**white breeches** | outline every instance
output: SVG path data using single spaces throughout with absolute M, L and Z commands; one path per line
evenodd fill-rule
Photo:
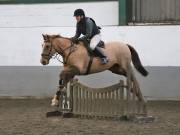
M 101 35 L 99 34 L 95 35 L 94 35 L 91 40 L 90 43 L 90 47 L 93 51 L 97 45 L 101 40 Z

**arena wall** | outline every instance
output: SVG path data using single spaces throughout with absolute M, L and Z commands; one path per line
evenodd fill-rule
M 131 44 L 138 52 L 143 63 L 147 68 L 150 74 L 145 78 L 137 73 L 137 76 L 141 86 L 143 94 L 150 99 L 174 99 L 172 100 L 180 99 L 180 90 L 179 92 L 180 84 L 180 61 L 177 59 L 180 58 L 180 42 L 179 38 L 180 32 L 180 25 L 156 26 L 118 26 L 118 2 L 114 1 L 115 2 L 102 2 L 78 3 L 50 4 L 8 5 L 2 5 L 0 8 L 0 41 L 1 45 L 0 50 L 0 96 L 11 96 L 15 97 L 28 96 L 42 97 L 51 96 L 56 91 L 56 87 L 58 83 L 58 77 L 59 73 L 62 69 L 61 64 L 56 60 L 52 60 L 49 66 L 41 66 L 40 62 L 41 44 L 43 40 L 41 33 L 58 34 L 70 37 L 74 35 L 75 31 L 75 20 L 73 17 L 73 10 L 80 7 L 85 9 L 87 16 L 92 16 L 102 28 L 102 39 L 107 42 L 114 40 Z M 80 80 L 84 83 L 93 87 L 102 87 L 116 83 L 120 77 L 107 71 L 102 73 L 86 76 L 88 77 L 80 77 Z

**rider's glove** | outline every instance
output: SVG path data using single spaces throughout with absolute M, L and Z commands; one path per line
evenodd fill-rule
M 70 38 L 73 43 L 77 44 L 79 40 L 77 38 L 73 37 L 71 38 Z
M 82 36 L 84 37 L 80 37 L 79 40 L 80 41 L 85 41 L 83 40 L 90 42 L 90 39 L 86 36 Z

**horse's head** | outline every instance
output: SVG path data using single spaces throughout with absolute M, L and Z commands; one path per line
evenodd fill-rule
M 74 50 L 75 47 L 72 45 L 74 45 L 71 40 L 70 38 L 66 38 L 59 35 L 46 35 L 48 34 L 44 35 L 43 34 L 44 42 L 42 45 L 41 61 L 40 59 L 41 64 L 45 65 L 49 64 L 49 61 L 55 53 L 57 53 L 63 57 L 63 59 L 66 59 L 67 60 L 69 56 Z
M 52 41 L 53 37 L 52 39 L 51 35 L 42 35 L 44 39 L 44 43 L 43 41 L 42 47 L 41 60 L 40 61 L 42 65 L 46 65 L 49 64 L 49 61 L 56 52 L 56 51 L 53 46 Z

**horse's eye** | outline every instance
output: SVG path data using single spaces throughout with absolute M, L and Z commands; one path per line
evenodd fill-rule
M 46 45 L 46 49 L 49 49 L 51 47 L 47 46 Z

